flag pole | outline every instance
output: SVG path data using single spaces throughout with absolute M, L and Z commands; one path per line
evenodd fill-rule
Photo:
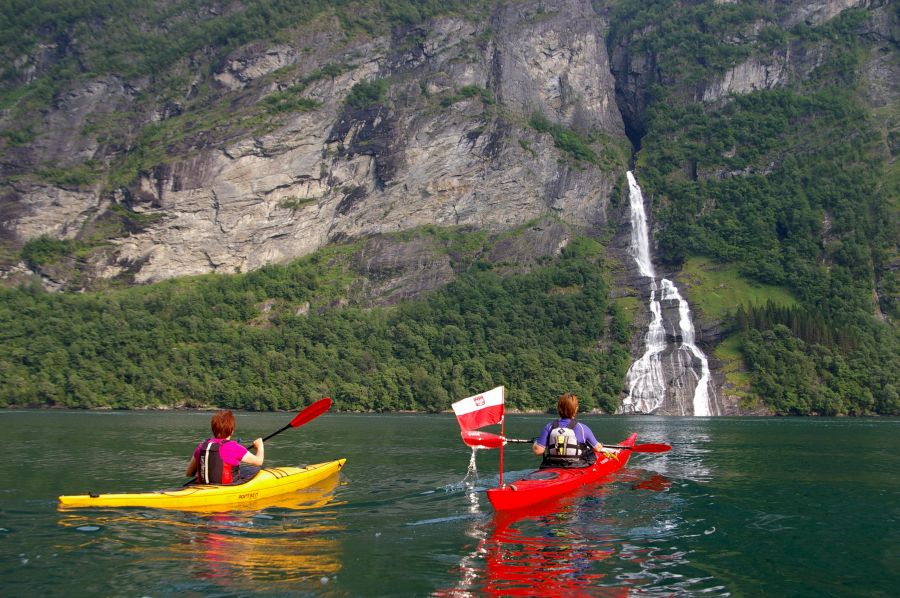
M 500 450 L 499 479 L 499 486 L 503 488 L 503 466 L 504 448 L 501 443 Z M 505 436 L 504 432 L 505 424 L 505 384 L 502 388 L 502 403 L 504 406 L 503 415 L 501 418 L 501 436 Z

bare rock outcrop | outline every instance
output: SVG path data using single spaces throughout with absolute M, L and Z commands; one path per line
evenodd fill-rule
M 787 10 L 784 20 L 784 25 L 791 26 L 800 23 L 815 25 L 827 22 L 849 8 L 865 7 L 875 4 L 880 4 L 881 0 L 804 0 L 797 2 L 793 2 Z
M 116 260 L 107 273 L 130 271 L 136 282 L 150 282 L 187 274 L 245 271 L 303 256 L 335 240 L 398 231 L 428 224 L 468 226 L 500 231 L 549 214 L 577 226 L 598 227 L 607 221 L 608 198 L 617 175 L 565 160 L 549 135 L 536 132 L 526 122 L 534 111 L 568 127 L 620 137 L 623 131 L 604 43 L 604 26 L 585 0 L 564 0 L 545 11 L 545 3 L 515 3 L 499 9 L 489 24 L 494 37 L 484 35 L 488 25 L 452 18 L 440 19 L 426 31 L 415 28 L 393 34 L 396 39 L 368 41 L 360 48 L 342 46 L 320 61 L 353 65 L 340 75 L 313 81 L 305 93 L 322 104 L 317 109 L 296 114 L 265 136 L 240 138 L 226 145 L 206 149 L 141 177 L 133 206 L 134 211 L 164 215 L 153 227 L 118 241 Z M 303 58 L 295 48 L 280 46 L 243 48 L 215 78 L 220 84 L 237 88 Z M 343 101 L 355 84 L 388 79 L 385 98 L 358 108 Z M 482 90 L 481 94 L 457 95 L 466 86 Z

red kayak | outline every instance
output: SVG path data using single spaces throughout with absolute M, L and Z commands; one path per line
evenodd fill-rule
M 582 468 L 552 468 L 540 469 L 531 473 L 511 484 L 505 484 L 500 487 L 487 490 L 488 498 L 496 511 L 512 510 L 525 507 L 572 492 L 583 485 L 592 483 L 620 469 L 627 463 L 632 451 L 627 449 L 618 450 L 618 459 L 607 457 L 600 454 L 595 464 Z M 618 446 L 634 446 L 638 434 L 632 433 L 625 441 L 621 442 Z

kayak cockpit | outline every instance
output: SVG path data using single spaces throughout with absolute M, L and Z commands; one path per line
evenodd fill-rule
M 556 471 L 550 470 L 538 470 L 528 474 L 522 478 L 523 480 L 546 481 L 552 480 L 558 478 L 560 474 Z

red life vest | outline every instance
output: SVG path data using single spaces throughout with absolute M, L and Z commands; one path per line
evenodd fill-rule
M 229 466 L 225 464 L 221 457 L 220 448 L 223 443 L 229 441 L 226 439 L 208 439 L 201 445 L 198 460 L 198 470 L 196 482 L 206 484 L 231 484 L 239 475 L 239 466 Z

